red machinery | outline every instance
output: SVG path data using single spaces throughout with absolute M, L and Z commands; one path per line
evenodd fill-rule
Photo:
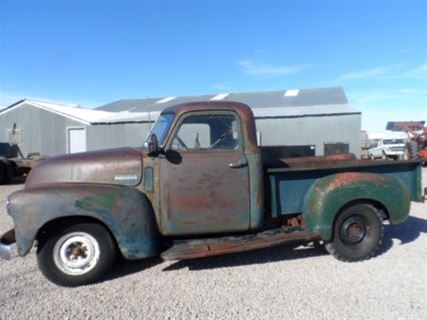
M 405 159 L 421 159 L 427 162 L 427 127 L 425 127 L 425 121 L 412 121 L 408 122 L 388 122 L 385 130 L 398 131 L 405 131 L 408 135 L 409 141 L 406 146 L 405 151 Z

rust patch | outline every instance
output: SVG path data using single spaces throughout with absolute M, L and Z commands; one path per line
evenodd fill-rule
M 215 238 L 200 240 L 190 240 L 184 243 L 177 244 L 164 252 L 161 255 L 164 260 L 178 260 L 193 259 L 217 255 L 227 254 L 237 252 L 248 251 L 268 247 L 280 245 L 284 243 L 299 240 L 311 240 L 316 238 L 319 236 L 314 233 L 308 232 L 299 228 L 293 227 L 290 233 L 288 229 L 282 229 L 282 228 L 265 231 L 257 234 L 240 236 L 241 237 L 229 237 Z
M 247 168 L 237 169 L 230 169 L 229 164 L 238 161 L 241 156 L 237 150 L 206 150 L 202 152 L 180 151 L 181 162 L 177 163 L 171 162 L 167 156 L 160 161 L 162 173 L 160 194 L 162 207 L 161 211 L 162 231 L 167 235 L 178 235 L 204 233 L 228 232 L 233 231 L 248 230 L 250 221 L 250 198 L 248 172 Z M 197 221 L 192 228 L 188 221 Z M 227 219 L 231 219 L 228 223 L 222 223 Z
M 373 183 L 377 185 L 385 184 L 385 180 L 382 176 L 363 173 L 352 172 L 344 173 L 335 175 L 328 185 L 326 189 L 318 191 L 328 193 L 347 185 L 354 183 L 366 182 Z
M 105 183 L 117 185 L 137 186 L 141 180 L 142 170 L 142 150 L 131 148 L 120 148 L 72 154 L 55 157 L 42 161 L 32 170 L 27 178 L 25 188 L 28 189 L 39 185 L 53 183 Z
M 307 157 L 289 158 L 279 159 L 280 167 L 300 169 L 299 168 L 311 169 L 328 168 L 336 166 L 337 164 L 344 165 L 349 165 L 358 164 L 360 161 L 352 154 L 345 153 L 347 154 L 341 154 L 326 156 L 317 156 Z
M 290 226 L 293 227 L 304 227 L 304 222 L 302 214 L 300 214 L 300 215 L 288 218 L 285 222 L 284 225 L 286 227 Z

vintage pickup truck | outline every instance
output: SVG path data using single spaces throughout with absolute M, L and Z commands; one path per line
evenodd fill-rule
M 25 256 L 37 242 L 37 261 L 42 273 L 54 283 L 65 286 L 77 286 L 97 281 L 105 275 L 118 253 L 127 259 L 140 259 L 158 255 L 167 260 L 190 259 L 267 247 L 293 241 L 317 241 L 325 243 L 327 251 L 342 261 L 358 261 L 371 257 L 382 242 L 384 219 L 393 224 L 401 223 L 408 217 L 411 201 L 422 201 L 421 178 L 421 164 L 416 161 L 361 161 L 350 155 L 285 159 L 262 159 L 262 149 L 257 144 L 255 123 L 251 109 L 244 104 L 229 102 L 201 102 L 177 105 L 163 111 L 147 139 L 146 146 L 140 149 L 124 148 L 61 156 L 44 161 L 31 171 L 23 190 L 10 194 L 6 207 L 14 222 L 15 228 L 5 233 L 1 238 L 3 254 L 16 241 L 19 256 Z

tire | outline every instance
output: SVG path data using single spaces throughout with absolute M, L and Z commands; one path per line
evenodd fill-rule
M 388 158 L 384 151 L 383 150 L 381 157 L 382 160 L 387 160 Z
M 419 150 L 418 145 L 416 141 L 411 141 L 406 144 L 404 153 L 405 155 L 405 160 L 415 160 L 419 158 Z
M 373 256 L 382 242 L 383 232 L 383 226 L 381 216 L 376 208 L 368 204 L 358 204 L 345 209 L 337 218 L 334 224 L 333 236 L 332 241 L 325 245 L 326 250 L 339 261 L 352 262 L 368 259 Z
M 5 163 L 3 163 L 0 159 L 0 185 L 3 185 L 8 183 L 7 174 L 7 169 Z
M 413 141 L 411 141 L 410 144 L 411 158 L 414 159 L 418 159 L 419 157 L 419 150 L 417 142 Z
M 110 234 L 101 224 L 90 223 L 81 223 L 62 228 L 57 231 L 53 230 L 49 231 L 39 240 L 39 244 L 37 248 L 37 261 L 42 274 L 50 281 L 60 286 L 73 287 L 84 285 L 96 282 L 103 278 L 114 262 L 117 252 L 117 248 L 115 242 Z
M 6 158 L 4 157 L 0 157 L 0 185 L 4 184 L 5 185 L 10 183 L 13 177 L 14 171 L 14 167 L 13 163 Z

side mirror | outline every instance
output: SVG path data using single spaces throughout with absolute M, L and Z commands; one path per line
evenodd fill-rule
M 152 156 L 156 156 L 160 153 L 161 149 L 158 142 L 158 139 L 155 133 L 152 133 L 150 137 L 150 142 L 148 143 L 148 147 L 149 155 Z

